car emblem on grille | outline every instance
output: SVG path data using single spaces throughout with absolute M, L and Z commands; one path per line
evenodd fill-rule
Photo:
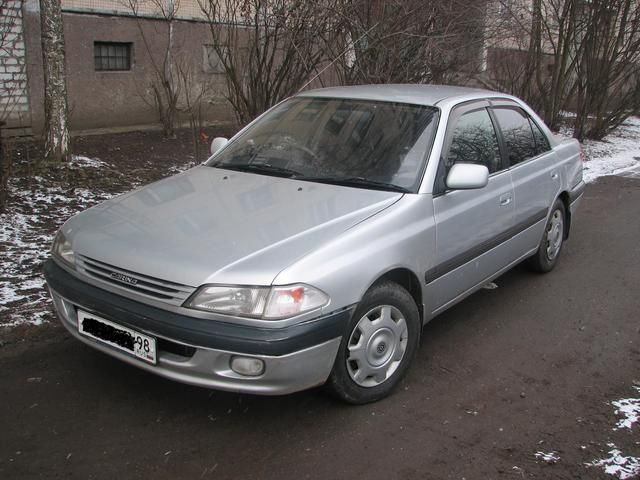
M 137 279 L 117 272 L 113 272 L 110 276 L 114 279 L 127 284 L 131 285 L 135 285 L 139 282 L 138 281 Z

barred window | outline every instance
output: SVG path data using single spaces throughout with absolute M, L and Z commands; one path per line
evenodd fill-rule
M 103 42 L 94 42 L 94 49 L 95 71 L 127 71 L 131 69 L 131 43 Z
M 203 70 L 207 73 L 214 73 L 216 74 L 225 73 L 225 67 L 222 59 L 219 54 L 220 52 L 228 58 L 229 52 L 229 47 L 225 45 L 219 46 L 217 48 L 213 45 L 204 45 L 204 57 Z

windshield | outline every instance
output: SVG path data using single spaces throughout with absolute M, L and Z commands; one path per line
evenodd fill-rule
M 437 125 L 438 111 L 435 107 L 387 102 L 347 99 L 296 97 L 282 103 L 267 113 L 219 153 L 207 162 L 209 166 L 312 181 L 340 184 L 359 187 L 411 192 L 417 190 Z

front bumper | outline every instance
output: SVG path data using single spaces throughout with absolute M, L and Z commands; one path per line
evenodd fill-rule
M 281 328 L 257 328 L 185 316 L 153 307 L 119 296 L 83 282 L 50 259 L 45 265 L 44 272 L 55 307 L 62 323 L 72 335 L 88 345 L 140 368 L 183 383 L 223 390 L 261 394 L 286 394 L 323 384 L 330 374 L 341 340 L 352 310 L 345 309 L 304 323 Z M 78 333 L 77 315 L 78 308 L 159 339 L 156 365 L 149 364 Z M 231 370 L 230 361 L 233 355 L 248 356 L 261 359 L 265 365 L 265 373 L 256 377 L 243 376 Z

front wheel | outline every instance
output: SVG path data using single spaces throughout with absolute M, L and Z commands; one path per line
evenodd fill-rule
M 565 233 L 565 225 L 566 213 L 564 203 L 558 199 L 553 205 L 551 214 L 548 220 L 538 249 L 535 255 L 529 259 L 529 266 L 536 271 L 544 273 L 551 271 L 554 268 L 562 249 Z
M 374 286 L 366 293 L 352 317 L 340 347 L 328 384 L 333 393 L 346 402 L 356 404 L 362 404 L 376 401 L 390 394 L 393 389 L 405 374 L 416 352 L 420 337 L 421 323 L 417 307 L 411 295 L 397 283 L 383 282 Z

